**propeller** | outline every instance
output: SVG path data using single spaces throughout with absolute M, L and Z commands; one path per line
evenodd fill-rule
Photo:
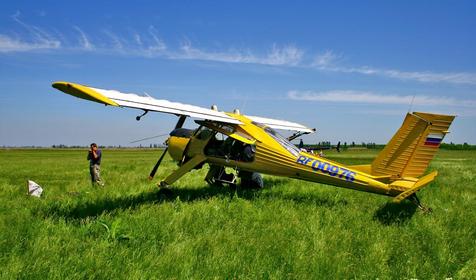
M 151 180 L 153 179 L 164 157 L 167 152 L 168 148 L 168 145 L 164 150 L 162 154 L 157 162 L 150 173 L 148 179 Z
M 168 150 L 168 145 L 164 150 L 162 154 L 153 168 L 149 175 L 148 179 L 151 180 L 153 179 L 164 157 Z M 185 121 L 187 116 L 181 115 L 174 129 L 181 128 L 183 125 Z

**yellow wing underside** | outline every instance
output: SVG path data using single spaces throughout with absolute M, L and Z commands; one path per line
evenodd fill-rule
M 116 106 L 120 106 L 116 102 L 101 94 L 88 87 L 73 83 L 65 82 L 55 82 L 52 86 L 57 89 L 63 92 L 79 98 L 107 105 Z

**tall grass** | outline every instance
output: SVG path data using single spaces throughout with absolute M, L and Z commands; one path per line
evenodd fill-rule
M 440 151 L 430 168 L 440 171 L 436 181 L 418 193 L 422 201 L 435 210 L 430 215 L 422 213 L 409 203 L 394 206 L 386 197 L 284 178 L 265 176 L 265 189 L 259 191 L 231 190 L 225 187 L 210 187 L 203 180 L 207 169 L 193 171 L 178 181 L 169 192 L 161 191 L 145 178 L 160 154 L 159 150 L 103 150 L 102 175 L 107 185 L 103 188 L 90 185 L 86 152 L 81 150 L 0 150 L 0 276 L 4 279 L 30 278 L 39 279 L 96 279 L 205 278 L 338 279 L 349 278 L 410 279 L 476 279 L 476 185 L 476 151 Z M 350 164 L 368 163 L 376 155 L 376 151 L 349 151 L 341 154 L 329 153 L 328 157 Z M 26 179 L 34 180 L 45 189 L 41 199 L 26 196 Z M 156 177 L 161 179 L 177 167 L 166 157 Z

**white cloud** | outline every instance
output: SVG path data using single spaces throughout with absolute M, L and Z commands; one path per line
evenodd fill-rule
M 113 50 L 122 52 L 123 50 L 124 52 L 124 47 L 122 41 L 122 39 L 114 33 L 108 30 L 102 30 L 102 31 L 111 41 L 112 45 L 110 46 Z
M 142 46 L 143 45 L 142 40 L 140 34 L 139 34 L 135 32 L 134 31 L 133 37 L 135 42 L 138 46 Z
M 327 102 L 352 103 L 379 104 L 408 105 L 412 104 L 417 105 L 449 106 L 470 107 L 476 108 L 476 100 L 460 100 L 449 97 L 433 97 L 422 95 L 391 95 L 379 94 L 371 92 L 350 90 L 314 91 L 297 91 L 293 90 L 288 92 L 287 97 L 292 100 L 306 101 Z
M 341 72 L 344 73 L 355 73 L 365 75 L 372 75 L 385 77 L 395 79 L 432 83 L 443 82 L 457 84 L 476 84 L 476 73 L 461 72 L 445 73 L 437 73 L 429 71 L 404 71 L 393 69 L 382 69 L 365 66 L 358 67 L 344 66 L 338 64 L 337 60 L 341 57 L 333 52 L 329 50 L 324 53 L 317 56 L 310 66 L 323 71 Z
M 158 35 L 158 33 L 154 26 L 149 26 L 149 33 L 153 40 L 153 44 L 150 45 L 148 49 L 149 51 L 156 52 L 162 52 L 166 50 L 167 48 L 166 44 L 164 42 Z
M 410 72 L 391 69 L 381 69 L 369 67 L 351 67 L 329 66 L 319 68 L 322 70 L 349 73 L 356 73 L 366 75 L 374 75 L 403 80 L 411 80 L 421 82 L 436 83 L 443 82 L 457 84 L 476 84 L 476 73 L 461 72 L 447 73 L 437 73 L 428 71 L 420 72 L 416 71 Z
M 303 57 L 304 51 L 292 45 L 285 46 L 281 48 L 277 47 L 275 43 L 265 59 L 257 59 L 255 63 L 261 64 L 274 65 L 297 66 L 300 64 Z
M 79 35 L 80 33 L 79 41 L 81 45 L 81 47 L 85 50 L 90 50 L 94 49 L 94 45 L 91 43 L 86 35 L 79 27 L 75 26 L 73 28 L 78 31 Z
M 253 64 L 275 66 L 294 67 L 302 69 L 317 69 L 321 71 L 344 73 L 354 73 L 364 75 L 385 77 L 392 79 L 430 83 L 443 83 L 476 85 L 476 73 L 466 72 L 458 72 L 440 73 L 428 71 L 403 71 L 395 69 L 382 69 L 365 66 L 346 66 L 339 62 L 342 56 L 335 53 L 330 49 L 313 57 L 311 55 L 305 56 L 305 52 L 300 48 L 294 45 L 285 45 L 280 47 L 275 44 L 266 52 L 259 54 L 248 49 L 209 50 L 192 46 L 191 41 L 185 41 L 177 48 L 170 48 L 160 36 L 156 28 L 151 25 L 146 32 L 140 33 L 133 31 L 132 36 L 119 35 L 109 30 L 103 30 L 106 38 L 103 42 L 93 42 L 87 34 L 78 26 L 72 26 L 79 34 L 75 45 L 70 44 L 62 32 L 54 35 L 39 27 L 25 23 L 20 18 L 20 13 L 16 12 L 11 18 L 28 32 L 28 36 L 18 36 L 14 37 L 4 34 L 0 34 L 0 53 L 55 49 L 94 51 L 105 53 L 149 57 L 160 57 L 169 59 L 196 60 L 230 63 Z
M 0 52 L 6 53 L 7 52 L 21 52 L 38 50 L 43 49 L 57 49 L 61 47 L 61 42 L 53 36 L 46 31 L 38 27 L 31 25 L 29 25 L 20 20 L 20 13 L 16 12 L 11 18 L 29 32 L 29 36 L 28 40 L 23 40 L 19 38 L 15 38 L 11 36 L 3 34 L 0 34 Z
M 324 53 L 317 55 L 311 65 L 315 67 L 325 67 L 334 63 L 340 57 L 330 50 L 326 50 Z
M 227 52 L 212 52 L 203 50 L 196 48 L 191 45 L 190 41 L 186 40 L 180 47 L 180 51 L 170 54 L 169 57 L 175 59 L 187 59 L 202 60 L 222 62 L 233 63 L 252 63 L 257 60 L 251 53 L 241 52 L 232 50 Z
M 249 50 L 243 51 L 233 49 L 223 52 L 216 52 L 204 50 L 195 47 L 188 41 L 183 42 L 179 52 L 169 53 L 167 57 L 174 59 L 189 59 L 233 63 L 245 63 L 278 66 L 297 66 L 300 62 L 303 55 L 303 51 L 293 46 L 285 46 L 281 48 L 274 45 L 270 51 L 264 56 L 258 56 L 254 54 Z
M 62 44 L 58 41 L 46 41 L 44 40 L 42 41 L 26 42 L 6 35 L 0 34 L 0 53 L 17 52 L 22 52 L 38 50 L 47 49 L 58 49 Z

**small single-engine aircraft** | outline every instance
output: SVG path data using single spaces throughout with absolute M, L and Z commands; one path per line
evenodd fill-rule
M 55 82 L 52 86 L 61 91 L 76 97 L 112 106 L 135 108 L 145 111 L 137 119 L 152 111 L 173 114 L 179 117 L 178 122 L 166 142 L 167 147 L 150 173 L 149 179 L 153 178 L 166 152 L 178 163 L 179 168 L 159 183 L 159 188 L 171 185 L 192 169 L 198 169 L 207 163 L 210 167 L 205 179 L 209 184 L 222 183 L 235 184 L 238 176 L 242 185 L 260 188 L 264 186 L 260 173 L 287 177 L 384 195 L 392 197 L 396 203 L 408 198 L 425 211 L 415 194 L 437 176 L 437 170 L 423 176 L 430 162 L 437 151 L 455 116 L 416 112 L 407 114 L 401 127 L 370 165 L 345 165 L 299 149 L 289 141 L 304 134 L 312 133 L 316 130 L 297 123 L 260 117 L 243 115 L 237 109 L 232 113 L 218 111 L 215 105 L 210 109 L 142 96 L 111 90 L 100 89 L 68 82 Z M 182 127 L 187 117 L 194 118 L 199 127 L 195 129 L 186 129 Z M 286 138 L 277 133 L 274 129 L 294 131 L 293 135 Z M 224 167 L 233 168 L 234 172 L 227 174 Z

